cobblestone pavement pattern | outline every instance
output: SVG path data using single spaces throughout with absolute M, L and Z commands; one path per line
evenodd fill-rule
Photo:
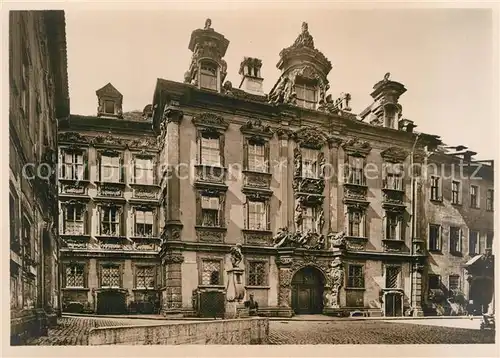
M 270 321 L 270 344 L 276 345 L 281 344 L 459 344 L 482 343 L 494 343 L 495 331 L 485 331 L 457 328 L 433 326 L 377 321 L 322 321 L 318 322 L 306 321 Z M 158 324 L 159 320 L 128 319 L 80 317 L 61 317 L 57 327 L 50 329 L 48 336 L 38 338 L 29 342 L 30 345 L 88 345 L 88 334 L 91 328 L 109 326 L 147 324 Z
M 290 322 L 274 321 L 270 323 L 270 344 L 449 344 L 494 343 L 495 337 L 495 331 L 485 331 L 457 328 L 408 324 L 392 322 L 374 321 L 333 321 L 325 322 L 289 321 Z

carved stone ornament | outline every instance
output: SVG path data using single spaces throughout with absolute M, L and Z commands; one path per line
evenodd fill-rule
M 61 187 L 62 193 L 67 194 L 74 194 L 85 195 L 86 191 L 86 186 L 82 184 L 78 183 L 72 183 L 70 184 L 61 184 Z
M 320 131 L 314 128 L 308 127 L 304 127 L 306 128 L 302 128 L 295 132 L 294 137 L 296 141 L 301 147 L 305 147 L 320 150 L 327 142 L 327 137 Z
M 268 138 L 272 137 L 274 133 L 269 125 L 264 125 L 260 119 L 256 119 L 258 120 L 250 120 L 248 121 L 240 127 L 240 131 L 245 134 L 250 135 L 255 135 L 258 137 L 262 136 L 263 137 Z
M 107 145 L 124 146 L 124 144 L 123 140 L 109 133 L 108 135 L 102 136 L 104 135 L 99 135 L 95 137 L 91 140 L 91 144 L 96 145 Z
M 292 137 L 294 132 L 288 128 L 280 127 L 276 129 L 276 133 L 278 137 L 278 139 L 282 140 L 286 140 Z
M 256 191 L 248 190 L 248 189 L 243 191 L 243 192 L 246 196 L 246 197 L 252 201 L 257 201 L 264 202 L 268 200 L 269 200 L 272 195 L 272 191 Z
M 408 151 L 402 148 L 394 147 L 394 146 L 386 149 L 380 153 L 383 159 L 388 162 L 393 163 L 400 163 L 404 162 L 404 161 L 408 155 Z
M 224 184 L 226 177 L 226 171 L 224 168 L 211 166 L 195 166 L 195 182 L 205 183 Z
M 148 149 L 156 151 L 158 149 L 157 146 L 158 143 L 156 138 L 154 137 L 145 137 L 136 139 L 130 141 L 127 145 L 130 148 L 139 148 Z
M 348 250 L 361 251 L 365 250 L 368 239 L 363 237 L 346 237 L 347 248 Z
M 242 245 L 239 243 L 238 242 L 235 246 L 231 247 L 230 252 L 231 259 L 231 263 L 233 268 L 239 268 L 239 266 L 241 262 L 243 259 L 243 255 L 241 249 L 242 249 Z
M 123 195 L 123 189 L 121 185 L 115 185 L 111 183 L 100 183 L 98 186 L 98 194 L 102 196 L 113 197 L 122 197 Z
M 330 247 L 335 248 L 344 249 L 346 246 L 345 232 L 341 232 L 337 233 L 329 233 L 328 236 L 328 242 L 329 240 Z
M 58 136 L 58 140 L 61 144 L 61 142 L 76 143 L 85 143 L 85 144 L 89 143 L 89 142 L 88 138 L 76 132 L 65 132 L 63 133 L 59 133 Z
M 365 157 L 371 152 L 372 148 L 372 147 L 369 142 L 361 140 L 358 138 L 350 138 L 346 140 L 345 140 L 342 146 L 345 152 L 349 155 Z
M 197 240 L 200 242 L 220 243 L 224 242 L 225 236 L 225 230 L 221 230 L 217 228 L 203 227 L 196 227 L 196 232 Z
M 180 254 L 167 253 L 164 257 L 163 260 L 166 264 L 179 264 L 183 262 L 184 260 L 184 256 Z
M 162 123 L 168 123 L 173 122 L 179 124 L 181 121 L 183 117 L 183 112 L 175 105 L 179 103 L 172 100 L 170 104 L 165 105 L 164 110 L 162 116 Z
M 293 186 L 294 191 L 297 192 L 314 194 L 321 195 L 323 194 L 325 183 L 323 179 L 308 178 L 298 177 L 294 177 Z
M 303 248 L 317 250 L 322 250 L 326 248 L 325 236 L 321 234 L 312 232 L 302 232 L 298 231 L 294 233 L 290 233 L 287 228 L 281 228 L 273 238 L 274 248 L 286 247 Z
M 341 93 L 339 97 L 334 100 L 331 94 L 327 95 L 326 98 L 321 98 L 319 104 L 318 110 L 337 115 L 343 117 L 348 117 L 348 119 L 356 119 L 356 115 L 350 113 L 351 109 L 349 105 L 352 96 L 348 93 Z
M 229 123 L 221 116 L 208 112 L 203 112 L 193 117 L 192 121 L 195 126 L 208 128 L 211 129 L 221 130 L 225 131 L 229 127 Z
M 353 185 L 344 184 L 344 202 L 347 201 L 351 200 L 358 201 L 366 201 L 367 195 L 367 187 L 363 186 Z
M 248 172 L 244 172 L 244 187 L 252 188 L 265 189 L 269 189 L 270 187 L 272 175 L 266 173 Z
M 405 245 L 405 244 L 404 240 L 383 240 L 383 247 L 385 252 L 401 252 Z
M 138 188 L 134 188 L 133 192 L 135 198 L 146 199 L 154 200 L 157 199 L 157 190 L 156 188 L 148 187 L 136 187 Z
M 301 151 L 299 147 L 295 147 L 294 150 L 293 155 L 294 153 L 294 176 L 297 177 L 301 177 L 302 175 L 302 156 Z
M 324 294 L 325 302 L 325 306 L 329 308 L 340 308 L 339 296 L 340 290 L 343 285 L 344 281 L 344 271 L 343 264 L 340 258 L 336 257 L 331 261 L 327 276 L 327 284 L 330 290 L 325 290 L 325 296 Z
M 253 231 L 249 230 L 245 230 L 244 232 L 243 230 L 243 235 L 245 244 L 250 245 L 254 245 L 263 247 L 267 247 L 272 246 L 273 242 L 272 233 L 267 231 L 261 231 L 257 230 Z

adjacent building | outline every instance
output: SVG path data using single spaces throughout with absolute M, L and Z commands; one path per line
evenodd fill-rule
M 440 203 L 429 197 L 435 191 L 432 179 L 437 174 L 427 169 L 429 162 L 445 163 L 448 169 L 458 158 L 445 152 L 438 136 L 414 132 L 415 124 L 404 117 L 399 99 L 407 90 L 387 73 L 371 92 L 373 102 L 358 115 L 351 112 L 349 94 L 330 95 L 328 76 L 333 64 L 318 50 L 305 22 L 295 42 L 280 52 L 277 67 L 282 73 L 268 95 L 263 91 L 262 60 L 244 56 L 239 69 L 241 80 L 238 88 L 225 79 L 228 69 L 224 57 L 230 42 L 207 21 L 204 27 L 192 32 L 188 47 L 193 53 L 182 83 L 158 78 L 152 101 L 142 112 L 122 113 L 122 95 L 110 84 L 97 91 L 98 107 L 97 116 L 73 116 L 60 122 L 59 139 L 59 193 L 60 211 L 59 230 L 62 244 L 63 302 L 64 310 L 106 313 L 129 312 L 160 312 L 165 315 L 196 316 L 222 315 L 235 299 L 233 283 L 244 287 L 244 302 L 252 293 L 262 315 L 283 316 L 304 313 L 392 315 L 421 315 L 432 306 L 433 275 L 463 275 L 464 268 L 471 265 L 468 255 L 456 260 L 445 250 L 438 256 L 431 239 L 435 224 L 445 227 L 454 223 L 456 214 L 449 195 Z M 486 246 L 493 226 L 491 213 L 477 212 L 477 222 L 463 205 L 461 230 L 478 230 L 478 245 Z M 485 182 L 463 181 L 462 195 L 469 195 L 464 186 L 477 185 L 485 199 L 492 188 L 492 168 L 482 168 Z M 234 277 L 233 256 L 240 249 L 244 257 L 237 267 L 243 275 Z
M 65 19 L 63 11 L 11 11 L 9 15 L 9 82 L 10 86 L 9 109 L 9 199 L 10 233 L 10 288 L 11 344 L 20 344 L 30 337 L 45 333 L 48 323 L 54 323 L 56 315 L 61 311 L 60 300 L 59 251 L 57 201 L 57 179 L 55 174 L 57 161 L 57 120 L 69 116 L 69 107 L 66 52 Z

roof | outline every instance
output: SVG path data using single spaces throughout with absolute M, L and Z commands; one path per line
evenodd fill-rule
M 105 95 L 106 96 L 118 98 L 123 98 L 122 94 L 110 83 L 109 83 L 104 86 L 96 91 L 96 94 L 99 96 Z
M 477 255 L 475 256 L 466 263 L 465 266 L 470 266 L 477 262 L 483 255 Z

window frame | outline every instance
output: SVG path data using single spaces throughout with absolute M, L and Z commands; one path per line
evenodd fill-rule
M 224 267 L 223 262 L 223 258 L 217 257 L 202 257 L 198 259 L 198 286 L 207 287 L 219 287 L 224 286 L 224 276 L 223 271 Z M 218 281 L 217 284 L 211 283 L 212 277 L 210 277 L 210 283 L 204 283 L 203 280 L 204 266 L 205 262 L 210 262 L 217 263 L 218 267 Z M 214 271 L 209 275 L 212 276 Z
M 247 286 L 252 287 L 267 287 L 269 284 L 269 262 L 265 260 L 260 259 L 248 259 L 247 262 L 248 267 L 247 282 Z M 258 284 L 252 284 L 252 277 L 256 277 L 254 276 L 259 274 L 255 272 L 252 272 L 252 265 L 256 265 L 254 264 L 262 264 L 264 269 L 264 272 L 262 278 L 263 281 Z
M 270 231 L 270 217 L 269 200 L 256 200 L 251 197 L 247 196 L 245 204 L 245 229 L 255 231 Z M 251 213 L 250 209 L 252 205 L 257 203 L 261 204 L 263 208 L 261 222 L 265 225 L 261 228 L 252 227 L 251 222 L 252 222 L 251 217 Z
M 461 254 L 463 250 L 462 247 L 462 228 L 457 226 L 450 226 L 449 231 L 449 253 L 452 254 Z M 456 234 L 457 232 L 458 237 L 452 237 L 452 232 L 455 232 L 455 229 L 457 229 Z M 457 240 L 456 245 L 453 244 L 455 244 L 454 240 L 456 239 Z
M 219 90 L 218 79 L 219 65 L 212 61 L 208 61 L 200 61 L 199 70 L 199 88 L 204 90 L 217 91 Z M 203 77 L 211 78 L 215 84 L 215 88 L 209 87 L 203 85 Z M 206 68 L 211 67 L 210 70 Z
M 461 181 L 457 180 L 452 180 L 451 183 L 451 200 L 450 200 L 452 205 L 461 205 L 462 201 L 461 186 Z M 457 189 L 455 191 L 454 188 L 455 183 L 457 185 Z
M 64 180 L 72 180 L 79 181 L 88 179 L 87 166 L 87 159 L 86 150 L 78 148 L 60 148 L 60 158 L 61 164 L 59 174 L 59 179 Z M 71 155 L 71 161 L 69 162 L 66 161 L 67 155 Z M 81 163 L 79 163 L 77 159 L 75 163 L 75 157 L 77 158 L 81 158 Z
M 347 160 L 346 170 L 344 174 L 344 183 L 352 185 L 366 186 L 366 179 L 365 170 L 366 158 L 361 156 L 351 155 L 347 155 Z
M 365 265 L 360 263 L 349 263 L 347 266 L 347 270 L 345 284 L 346 289 L 355 289 L 362 290 L 366 289 L 365 274 Z M 352 276 L 351 275 L 351 268 L 356 268 L 360 269 L 361 275 L 357 277 L 359 279 L 361 276 L 361 282 L 358 288 L 355 284 L 351 284 L 355 282 L 351 282 L 351 278 L 357 278 Z
M 428 276 L 428 290 L 434 289 L 438 289 L 440 290 L 442 286 L 442 279 L 441 275 L 432 273 L 429 273 Z M 434 278 L 434 276 L 437 280 L 437 288 L 431 288 L 430 282 L 431 284 L 431 278 Z
M 313 82 L 304 80 L 297 79 L 294 85 L 294 89 L 296 94 L 296 104 L 303 108 L 315 110 L 317 108 L 318 100 L 319 88 L 317 84 Z M 312 92 L 314 98 L 311 100 L 307 98 L 307 91 Z M 303 93 L 304 98 L 300 97 Z
M 486 196 L 486 210 L 489 211 L 494 211 L 494 189 L 487 189 Z
M 87 272 L 87 268 L 85 263 L 81 262 L 72 262 L 68 263 L 65 263 L 64 266 L 65 269 L 64 274 L 64 288 L 75 289 L 80 289 L 87 288 L 88 284 L 88 281 L 86 276 Z M 82 285 L 80 286 L 76 285 L 72 286 L 73 285 L 68 285 L 68 269 L 77 268 L 77 267 L 81 268 L 82 281 Z M 71 274 L 76 275 L 75 270 L 72 270 Z M 76 283 L 76 278 L 75 281 Z
M 402 163 L 385 162 L 384 167 L 383 188 L 386 189 L 400 191 L 404 191 L 404 180 L 403 182 L 404 167 Z M 389 180 L 390 177 L 393 180 Z
M 125 236 L 124 223 L 124 210 L 123 206 L 116 204 L 109 205 L 100 205 L 98 210 L 99 216 L 99 236 L 109 236 L 114 237 L 121 236 Z M 103 226 L 104 223 L 110 223 L 110 225 L 116 225 L 118 229 L 114 235 L 113 233 L 109 234 L 104 233 Z M 115 218 L 116 221 L 104 221 L 103 218 L 105 214 L 105 210 L 111 210 L 113 209 L 116 211 Z
M 62 224 L 62 230 L 64 235 L 86 235 L 88 230 L 87 227 L 88 223 L 87 210 L 85 204 L 79 203 L 62 203 L 63 208 L 62 213 L 63 211 Z M 67 228 L 67 224 L 70 223 L 76 224 L 74 223 L 81 222 L 81 232 L 69 232 Z M 81 220 L 76 220 L 70 221 L 68 218 L 68 209 L 72 209 L 76 218 L 76 211 L 79 210 L 80 214 Z
M 384 273 L 384 288 L 389 289 L 397 289 L 402 288 L 402 270 L 403 272 L 401 265 L 389 264 L 387 264 L 383 266 L 385 266 Z M 389 270 L 394 270 L 392 269 L 399 271 L 397 272 L 396 283 L 396 287 L 389 287 L 387 283 L 388 283 L 388 281 L 389 275 L 388 277 Z
M 432 252 L 441 252 L 442 250 L 442 226 L 438 224 L 435 224 L 429 223 L 428 228 L 429 232 L 428 233 L 428 250 Z M 431 237 L 432 229 L 431 231 L 432 226 L 437 228 L 438 236 L 436 239 L 437 247 L 435 248 L 431 247 Z
M 123 288 L 123 273 L 122 264 L 118 263 L 102 263 L 100 264 L 99 273 L 100 273 L 99 278 L 99 287 L 101 288 L 116 289 Z M 108 268 L 117 268 L 118 272 L 117 274 L 118 278 L 118 286 L 104 285 L 104 277 L 105 279 L 104 271 Z M 110 280 L 111 279 L 111 275 L 109 275 Z
M 430 200 L 433 201 L 438 201 L 438 202 L 442 201 L 442 181 L 440 176 L 436 175 L 431 175 L 430 180 Z M 433 181 L 436 180 L 436 182 Z
M 134 184 L 147 185 L 156 185 L 155 161 L 153 156 L 145 155 L 133 155 L 133 174 L 132 176 Z M 147 161 L 148 167 L 146 168 L 142 167 L 138 167 L 138 161 Z M 146 173 L 145 178 L 151 180 L 138 180 L 138 178 L 144 178 L 144 176 L 138 176 L 138 172 L 142 173 L 142 174 Z
M 476 209 L 480 209 L 480 189 L 478 185 L 471 184 L 469 189 L 469 193 L 470 207 Z M 475 188 L 476 189 L 473 197 L 473 188 Z M 473 199 L 474 197 L 474 201 Z
M 157 281 L 157 268 L 155 265 L 137 264 L 138 265 L 134 265 L 135 272 L 134 273 L 134 289 L 151 290 L 155 290 L 157 287 L 158 282 Z M 146 286 L 146 284 L 143 286 L 139 286 L 139 280 L 141 277 L 143 278 L 145 283 L 147 278 L 152 278 L 152 286 Z M 151 276 L 146 276 L 145 271 L 145 270 L 150 269 L 151 269 L 152 273 L 151 272 Z M 144 271 L 143 275 L 140 275 L 141 271 Z
M 449 291 L 453 290 L 462 291 L 461 279 L 460 275 L 456 274 L 450 274 L 452 275 L 448 275 L 448 289 Z M 451 285 L 452 281 L 452 277 L 457 279 L 457 288 L 452 288 Z
M 366 214 L 365 210 L 360 209 L 348 208 L 346 214 L 347 232 L 347 236 L 354 237 L 366 237 Z M 358 231 L 359 235 L 353 235 L 353 230 L 351 222 L 351 216 L 355 214 L 357 214 L 360 216 L 358 226 L 359 224 Z
M 468 252 L 469 256 L 472 256 L 479 255 L 481 251 L 480 242 L 480 231 L 471 229 L 469 229 L 468 246 Z M 473 237 L 472 233 L 474 233 L 476 234 L 475 238 L 475 242 L 474 247 L 475 249 L 473 253 L 471 250 L 472 244 L 471 246 L 472 241 L 472 237 Z
M 154 237 L 156 234 L 156 211 L 154 208 L 146 207 L 134 207 L 133 210 L 134 227 L 133 228 L 134 237 Z M 146 218 L 145 213 L 151 213 L 151 233 L 148 235 L 144 234 L 140 234 L 138 229 L 138 225 L 150 225 L 146 223 Z M 137 222 L 137 217 L 138 219 L 137 213 L 140 212 L 144 213 L 144 222 L 140 223 Z

